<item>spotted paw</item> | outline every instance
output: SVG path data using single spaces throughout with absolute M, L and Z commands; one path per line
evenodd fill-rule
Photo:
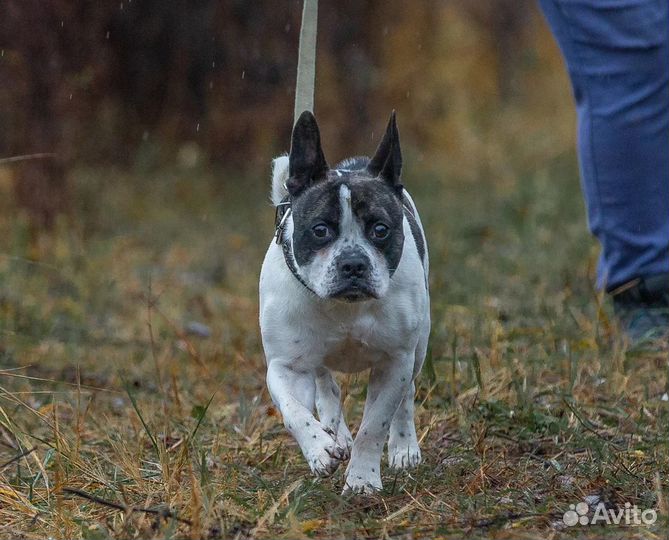
M 390 467 L 394 469 L 404 469 L 417 466 L 421 461 L 421 454 L 419 446 L 416 442 L 406 444 L 398 445 L 389 444 L 388 453 L 388 462 Z
M 323 428 L 329 435 L 335 439 L 337 444 L 340 448 L 344 449 L 344 460 L 349 460 L 351 451 L 353 445 L 353 441 L 352 437 L 348 431 L 348 429 L 340 429 L 337 433 L 331 428 L 327 426 Z
M 321 437 L 315 436 L 317 440 L 313 443 L 311 451 L 305 456 L 313 474 L 319 477 L 327 477 L 333 474 L 342 462 L 347 460 L 351 454 L 348 448 L 340 446 L 330 434 L 324 432 Z
M 380 475 L 376 474 L 372 474 L 366 475 L 362 474 L 348 473 L 342 495 L 346 495 L 365 494 L 370 495 L 378 492 L 382 489 L 382 485 Z

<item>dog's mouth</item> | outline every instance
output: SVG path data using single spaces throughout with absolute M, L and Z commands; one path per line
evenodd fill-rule
M 356 280 L 352 280 L 344 284 L 332 293 L 330 295 L 331 298 L 348 302 L 359 302 L 379 298 L 377 292 L 366 283 Z

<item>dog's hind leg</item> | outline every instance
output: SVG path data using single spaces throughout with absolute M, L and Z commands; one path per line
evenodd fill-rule
M 267 379 L 268 388 L 273 401 L 282 414 L 285 426 L 297 441 L 313 473 L 318 476 L 325 477 L 332 474 L 343 460 L 347 459 L 349 451 L 335 440 L 330 429 L 315 418 L 313 414 L 315 395 L 315 379 L 313 373 L 292 369 L 290 365 L 278 359 L 268 362 Z
M 415 466 L 419 464 L 421 460 L 421 454 L 417 438 L 414 419 L 414 403 L 415 385 L 412 383 L 395 414 L 391 423 L 388 445 L 388 462 L 390 467 L 398 469 L 402 469 Z
M 343 413 L 343 404 L 341 401 L 341 391 L 335 379 L 327 368 L 323 368 L 317 372 L 315 381 L 316 387 L 316 407 L 320 421 L 325 427 L 331 429 L 334 434 L 338 444 L 346 449 L 346 460 L 349 456 L 353 441 Z

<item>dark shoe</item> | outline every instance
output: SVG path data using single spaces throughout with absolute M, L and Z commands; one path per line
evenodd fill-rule
M 615 313 L 623 329 L 629 338 L 632 345 L 669 338 L 669 273 L 635 279 L 610 292 L 613 298 L 614 308 Z

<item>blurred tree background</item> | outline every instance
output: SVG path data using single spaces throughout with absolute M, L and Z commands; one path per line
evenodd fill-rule
M 69 214 L 78 194 L 69 177 L 76 166 L 131 167 L 139 161 L 157 167 L 188 164 L 212 164 L 266 181 L 270 157 L 289 149 L 301 5 L 299 0 L 277 2 L 232 0 L 117 0 L 113 1 L 5 0 L 0 25 L 0 157 L 39 152 L 53 152 L 54 157 L 0 167 L 1 190 L 7 201 L 2 207 L 29 217 L 34 228 L 49 229 L 60 213 Z M 441 177 L 475 181 L 487 177 L 510 183 L 520 171 L 573 148 L 573 117 L 568 86 L 557 50 L 534 1 L 516 0 L 365 0 L 347 0 L 320 3 L 316 103 L 327 156 L 332 162 L 347 155 L 372 151 L 390 110 L 397 108 L 404 145 L 420 165 L 440 172 Z M 511 167 L 507 157 L 509 141 L 517 141 L 519 154 Z

